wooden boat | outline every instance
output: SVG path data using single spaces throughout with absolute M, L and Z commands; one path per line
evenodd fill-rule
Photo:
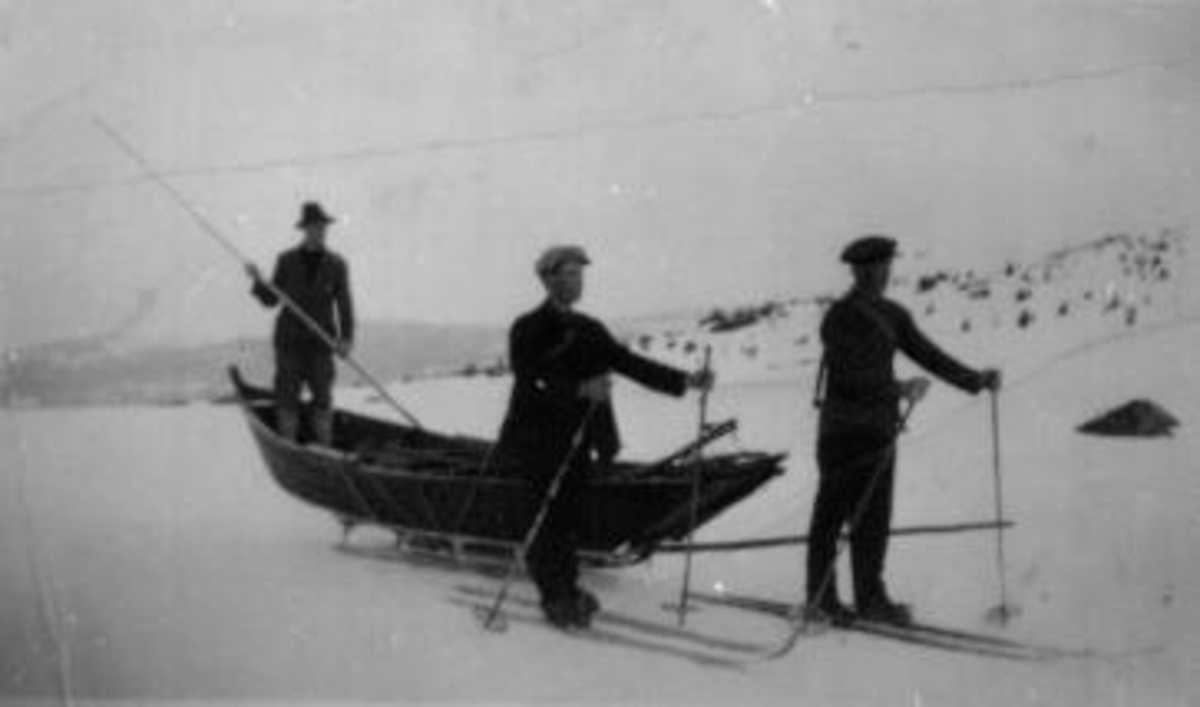
M 347 533 L 357 525 L 377 526 L 394 532 L 403 549 L 437 554 L 469 562 L 479 559 L 509 560 L 532 522 L 539 499 L 533 498 L 519 469 L 505 468 L 490 457 L 493 445 L 488 440 L 440 434 L 336 409 L 333 447 L 306 444 L 303 430 L 299 443 L 288 440 L 276 433 L 273 393 L 245 382 L 236 367 L 229 370 L 235 394 L 267 466 L 278 485 L 296 497 L 336 515 Z M 579 546 L 584 559 L 598 565 L 619 565 L 640 561 L 651 555 L 660 543 L 680 540 L 782 473 L 783 454 L 743 452 L 707 456 L 698 460 L 693 452 L 703 441 L 653 463 L 619 462 L 590 474 L 586 491 L 588 512 Z M 693 510 L 693 484 L 698 502 Z

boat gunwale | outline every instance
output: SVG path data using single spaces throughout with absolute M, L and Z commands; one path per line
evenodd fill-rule
M 246 383 L 235 367 L 231 367 L 237 393 L 237 399 L 257 438 L 283 452 L 303 457 L 319 457 L 323 461 L 345 466 L 339 471 L 420 482 L 457 482 L 494 485 L 524 484 L 528 481 L 524 477 L 491 475 L 473 471 L 453 473 L 442 470 L 422 470 L 399 465 L 389 466 L 367 459 L 360 453 L 315 445 L 302 444 L 280 436 L 254 409 L 273 407 L 274 403 L 267 392 Z M 638 474 L 656 462 L 624 461 L 620 465 L 633 473 L 608 473 L 591 477 L 589 483 L 596 486 L 653 485 L 673 485 L 691 482 L 691 464 L 674 465 L 652 474 Z M 715 466 L 705 471 L 705 476 L 716 478 L 743 474 L 751 467 L 764 466 L 777 467 L 788 455 L 781 453 L 741 451 L 707 457 L 705 464 Z M 418 434 L 447 442 L 450 447 L 457 441 L 490 446 L 493 442 L 473 437 L 448 435 L 414 428 L 340 409 L 335 412 L 350 424 L 381 425 L 391 428 L 398 436 Z M 719 462 L 735 462 L 736 468 L 723 468 Z M 252 397 L 247 392 L 259 394 Z

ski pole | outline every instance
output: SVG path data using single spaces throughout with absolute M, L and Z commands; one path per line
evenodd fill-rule
M 700 478 L 702 471 L 701 463 L 703 446 L 696 449 L 693 459 L 691 498 L 687 539 L 689 549 L 685 555 L 684 575 L 679 602 L 677 608 L 678 622 L 681 627 L 686 623 L 686 614 L 690 610 L 689 603 L 690 582 L 693 554 L 690 548 L 693 543 L 694 534 L 698 513 Z M 708 399 L 711 386 L 706 386 L 701 392 L 699 400 L 699 410 L 697 440 L 702 439 L 706 431 Z M 705 346 L 702 371 L 707 375 L 711 371 L 711 346 Z
M 245 266 L 252 264 L 233 243 L 227 238 L 168 181 L 126 140 L 101 118 L 94 116 L 94 121 L 110 140 L 143 169 L 146 175 L 161 188 L 209 235 L 231 255 Z M 410 413 L 364 368 L 348 353 L 341 352 L 337 343 L 329 333 L 298 306 L 293 299 L 268 280 L 260 280 L 278 298 L 283 305 L 349 365 L 391 405 L 402 417 L 419 430 L 424 429 L 419 421 Z
M 998 524 L 1003 520 L 1003 502 L 1000 451 L 999 409 L 998 392 L 991 388 L 990 393 L 992 456 L 995 517 Z M 1008 604 L 1007 595 L 1003 528 L 998 526 L 996 532 L 996 554 L 997 572 L 1000 589 L 1000 604 L 989 613 L 989 617 L 1003 624 L 1011 616 L 1012 612 Z
M 537 540 L 549 511 L 556 497 L 562 482 L 569 472 L 571 464 L 583 441 L 588 424 L 600 403 L 592 400 L 573 437 L 569 448 L 560 466 L 556 471 L 546 492 L 533 522 L 518 547 L 516 556 L 510 564 L 496 597 L 491 606 L 479 614 L 484 628 L 495 633 L 504 631 L 507 625 L 502 616 L 501 609 L 517 573 L 518 566 L 524 562 L 524 558 L 532 544 Z

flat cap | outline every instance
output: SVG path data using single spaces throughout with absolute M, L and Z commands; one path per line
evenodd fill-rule
M 896 256 L 897 243 L 894 239 L 879 235 L 868 235 L 853 241 L 845 247 L 841 254 L 841 260 L 846 263 L 854 265 L 868 264 L 890 260 Z
M 535 270 L 539 276 L 545 276 L 551 274 L 563 265 L 569 262 L 574 262 L 585 265 L 590 264 L 590 260 L 582 247 L 574 245 L 556 245 L 547 248 L 536 261 Z

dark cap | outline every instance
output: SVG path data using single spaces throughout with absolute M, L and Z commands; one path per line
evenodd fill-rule
M 897 244 L 894 239 L 880 235 L 868 235 L 855 240 L 845 247 L 841 255 L 841 261 L 853 265 L 861 265 L 887 261 L 895 257 Z
M 546 249 L 537 260 L 535 264 L 535 271 L 540 276 L 545 276 L 551 274 L 564 264 L 570 262 L 574 262 L 584 265 L 590 264 L 590 260 L 582 247 L 574 245 L 556 245 Z
M 336 220 L 326 213 L 318 202 L 310 201 L 303 204 L 301 210 L 301 215 L 296 225 L 298 229 L 313 224 L 328 224 L 332 223 Z

